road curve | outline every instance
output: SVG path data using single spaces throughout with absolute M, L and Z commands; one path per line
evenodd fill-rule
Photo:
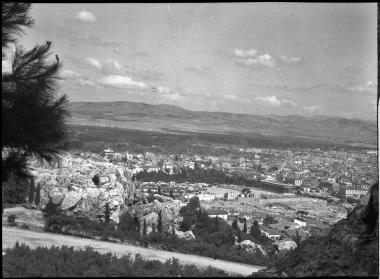
M 193 264 L 200 268 L 205 268 L 209 266 L 220 269 L 231 274 L 246 276 L 265 268 L 261 266 L 254 266 L 245 264 L 241 264 L 222 260 L 216 260 L 209 258 L 196 255 L 192 255 L 179 253 L 124 244 L 120 244 L 77 237 L 43 232 L 38 232 L 3 226 L 2 229 L 2 241 L 3 249 L 13 247 L 16 242 L 24 243 L 33 248 L 40 246 L 50 247 L 54 245 L 57 246 L 72 246 L 77 249 L 84 249 L 85 246 L 90 246 L 96 251 L 100 253 L 106 253 L 110 252 L 119 256 L 130 254 L 134 255 L 139 253 L 144 258 L 150 260 L 158 260 L 163 262 L 174 257 L 178 259 L 181 264 Z

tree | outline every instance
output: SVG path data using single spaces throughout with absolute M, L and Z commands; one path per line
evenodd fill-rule
M 152 233 L 155 233 L 156 232 L 155 223 L 153 223 L 152 226 Z
M 240 231 L 238 224 L 237 218 L 235 218 L 232 224 L 232 228 L 237 231 Z
M 7 181 L 13 173 L 18 177 L 30 177 L 31 175 L 28 171 L 27 159 L 31 156 L 36 156 L 41 159 L 52 160 L 64 146 L 66 131 L 65 119 L 68 115 L 66 107 L 68 100 L 65 95 L 59 95 L 57 91 L 58 87 L 57 81 L 59 78 L 58 74 L 61 64 L 57 55 L 54 63 L 48 61 L 51 46 L 51 42 L 35 46 L 30 51 L 17 44 L 17 38 L 24 33 L 23 28 L 31 26 L 34 22 L 29 15 L 31 4 L 27 3 L 4 2 L 2 6 L 2 60 L 7 62 L 11 66 L 7 70 L 2 72 L 2 149 L 4 156 L 2 156 L 2 181 Z
M 52 43 L 48 42 L 44 45 L 39 45 L 28 51 L 17 45 L 17 36 L 24 33 L 23 28 L 31 25 L 33 21 L 28 14 L 31 4 L 15 3 L 2 3 L 2 60 L 10 64 L 9 71 L 2 72 L 2 140 L 4 155 L 2 159 L 2 181 L 7 181 L 13 173 L 18 177 L 30 177 L 30 173 L 28 173 L 26 160 L 29 155 L 36 155 L 41 158 L 52 159 L 52 155 L 56 154 L 64 134 L 64 119 L 67 113 L 64 107 L 66 100 L 65 96 L 56 98 L 55 94 L 57 73 L 60 65 L 58 59 L 54 64 L 47 63 L 48 52 Z M 13 53 L 9 54 L 12 45 L 15 46 Z
M 38 206 L 40 202 L 41 196 L 41 186 L 39 183 L 36 190 L 34 204 Z
M 146 219 L 144 219 L 143 226 L 143 235 L 145 236 L 147 233 L 147 228 Z
M 263 223 L 266 225 L 278 223 L 279 222 L 275 220 L 272 216 L 268 215 L 265 215 L 267 216 L 263 219 Z
M 162 233 L 162 211 L 160 210 L 158 217 L 158 222 L 157 231 L 160 233 Z
M 244 220 L 244 224 L 243 231 L 245 233 L 247 233 L 247 224 L 246 220 Z
M 250 235 L 254 237 L 256 239 L 260 239 L 262 235 L 258 222 L 255 220 L 252 226 L 251 225 Z
M 105 224 L 108 225 L 110 221 L 110 210 L 109 203 L 107 203 L 105 207 Z
M 33 204 L 34 201 L 35 191 L 34 179 L 33 178 L 29 186 L 29 191 L 28 202 L 29 204 Z

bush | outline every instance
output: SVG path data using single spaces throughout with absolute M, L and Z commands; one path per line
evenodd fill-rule
M 165 262 L 145 260 L 138 254 L 133 258 L 129 255 L 118 258 L 110 253 L 103 255 L 94 251 L 89 247 L 83 250 L 76 250 L 72 247 L 64 246 L 60 248 L 54 246 L 50 248 L 42 247 L 37 247 L 35 250 L 23 244 L 6 250 L 2 258 L 3 262 L 3 277 L 66 277 L 70 276 L 77 277 L 97 276 L 106 277 L 172 277 L 195 276 L 193 277 L 208 276 L 212 277 L 229 275 L 223 271 L 210 267 L 204 270 L 199 270 L 193 265 L 182 265 L 174 258 Z
M 16 215 L 12 214 L 11 216 L 10 214 L 7 218 L 7 221 L 9 225 L 14 226 L 16 226 L 16 221 L 15 223 L 16 217 Z

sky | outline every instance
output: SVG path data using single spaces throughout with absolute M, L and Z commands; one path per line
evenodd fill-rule
M 377 3 L 205 3 L 157 4 L 100 4 L 33 4 L 30 12 L 36 23 L 27 30 L 20 43 L 27 48 L 46 41 L 53 41 L 52 54 L 58 54 L 63 65 L 61 72 L 61 92 L 67 95 L 71 101 L 129 101 L 153 104 L 173 104 L 190 110 L 219 111 L 239 113 L 287 115 L 292 114 L 309 116 L 321 114 L 376 121 L 377 98 Z

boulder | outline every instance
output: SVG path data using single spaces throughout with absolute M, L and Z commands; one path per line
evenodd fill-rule
M 66 210 L 74 208 L 81 199 L 82 198 L 81 194 L 73 191 L 69 191 L 66 195 L 62 202 L 60 209 L 62 210 Z
M 65 194 L 59 191 L 55 191 L 52 193 L 50 193 L 50 198 L 52 203 L 56 205 L 59 205 L 63 200 L 65 196 Z
M 175 234 L 178 238 L 182 239 L 187 240 L 195 239 L 195 236 L 191 230 L 185 232 L 176 230 L 175 228 L 174 230 Z
M 282 241 L 278 241 L 275 243 L 277 246 L 279 251 L 286 250 L 291 251 L 295 249 L 296 247 L 297 249 L 297 245 L 294 241 L 288 240 L 284 240 Z

